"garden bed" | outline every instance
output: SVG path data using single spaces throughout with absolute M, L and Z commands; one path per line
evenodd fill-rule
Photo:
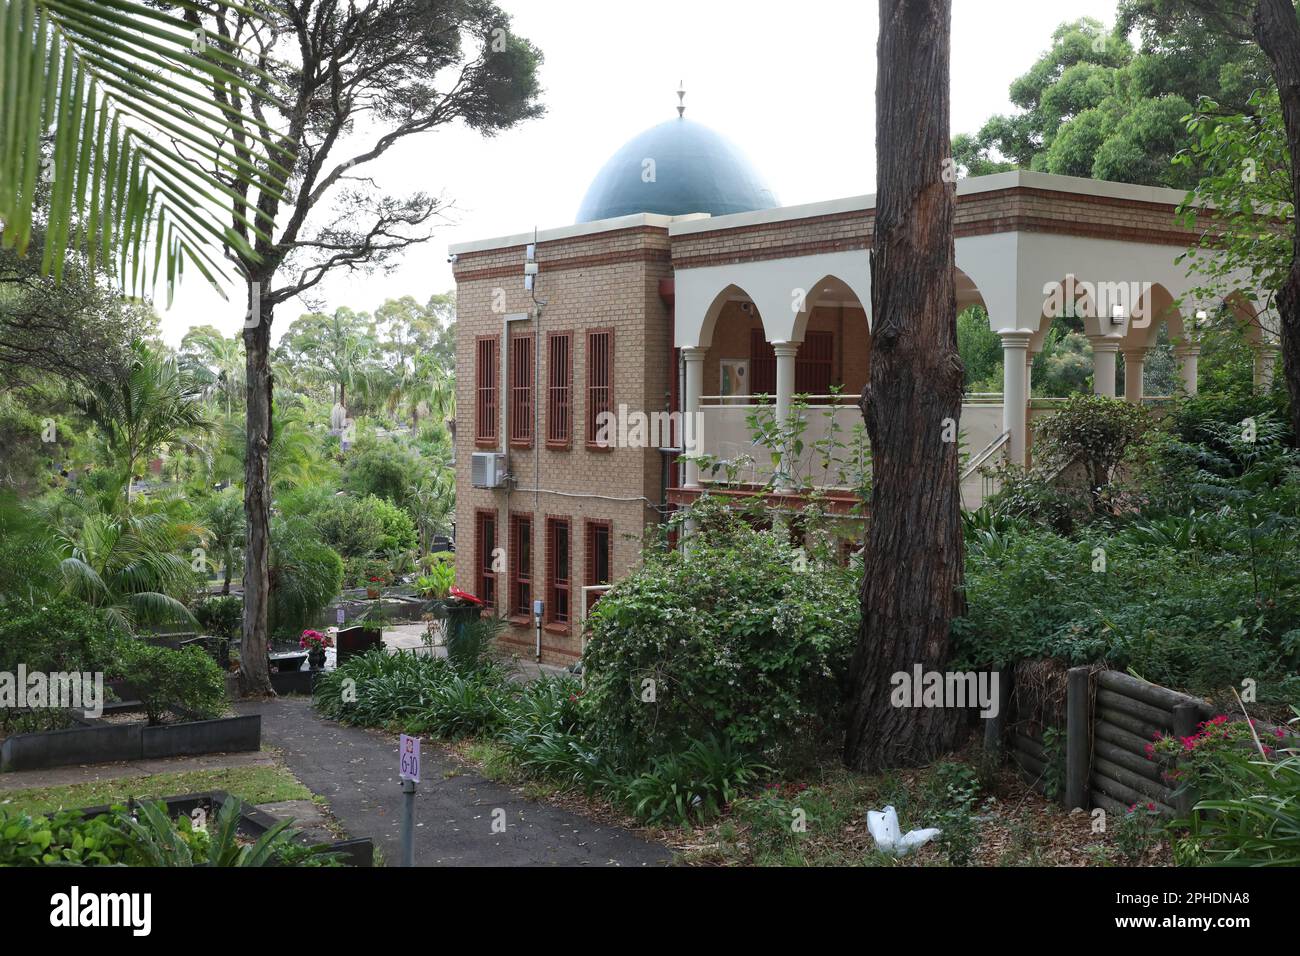
M 211 820 L 215 820 L 218 810 L 231 795 L 224 791 L 217 790 L 166 797 L 154 802 L 164 802 L 171 817 L 191 816 L 196 809 L 202 809 Z M 350 867 L 373 867 L 374 849 L 372 838 L 357 838 L 337 841 L 327 844 L 328 851 L 344 854 L 343 862 Z M 255 841 L 279 822 L 274 816 L 241 801 L 238 834 Z M 110 805 L 100 805 L 79 810 L 88 819 L 110 811 Z M 294 839 L 302 845 L 316 845 L 307 836 L 300 834 Z
M 0 772 L 41 769 L 90 763 L 106 763 L 158 758 L 259 750 L 261 743 L 261 718 L 259 714 L 151 726 L 144 723 L 111 723 L 16 735 L 6 738 L 0 746 Z

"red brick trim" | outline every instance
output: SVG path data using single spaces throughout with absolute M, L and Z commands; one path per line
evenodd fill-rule
M 689 489 L 680 487 L 668 489 L 668 500 L 670 504 L 682 506 L 691 504 L 706 491 L 713 496 L 733 499 L 739 504 L 755 498 L 763 498 L 770 507 L 801 507 L 807 503 L 808 497 L 802 494 L 778 494 L 755 488 L 738 489 L 730 488 Z M 822 499 L 831 514 L 856 518 L 863 515 L 853 513 L 853 509 L 863 503 L 854 494 L 825 494 Z

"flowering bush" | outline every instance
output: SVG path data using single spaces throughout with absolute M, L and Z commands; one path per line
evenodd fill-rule
M 1148 749 L 1151 757 L 1178 758 L 1178 769 L 1167 775 L 1184 787 L 1190 787 L 1198 799 L 1188 824 L 1189 832 L 1175 847 L 1176 857 L 1183 862 L 1197 864 L 1276 865 L 1300 866 L 1300 751 L 1284 728 L 1267 731 L 1252 721 L 1230 721 L 1222 714 L 1200 724 L 1195 734 L 1183 737 L 1160 736 Z

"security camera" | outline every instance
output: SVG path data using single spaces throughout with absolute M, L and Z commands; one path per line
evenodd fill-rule
M 458 258 L 458 254 L 448 254 L 447 262 L 453 264 L 457 262 Z

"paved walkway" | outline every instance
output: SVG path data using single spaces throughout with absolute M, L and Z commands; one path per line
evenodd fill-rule
M 671 851 L 620 828 L 602 825 L 564 810 L 528 800 L 465 769 L 459 762 L 429 745 L 422 756 L 422 780 L 416 798 L 416 865 L 556 866 L 660 865 L 671 861 Z M 237 712 L 263 714 L 263 742 L 281 749 L 286 764 L 308 788 L 328 800 L 333 815 L 352 836 L 371 836 L 382 850 L 386 865 L 396 865 L 400 859 L 401 790 L 397 772 L 397 738 L 391 734 L 346 726 L 318 718 L 306 698 L 286 697 L 272 700 L 237 702 Z M 504 810 L 506 832 L 493 833 L 493 818 L 495 809 Z

